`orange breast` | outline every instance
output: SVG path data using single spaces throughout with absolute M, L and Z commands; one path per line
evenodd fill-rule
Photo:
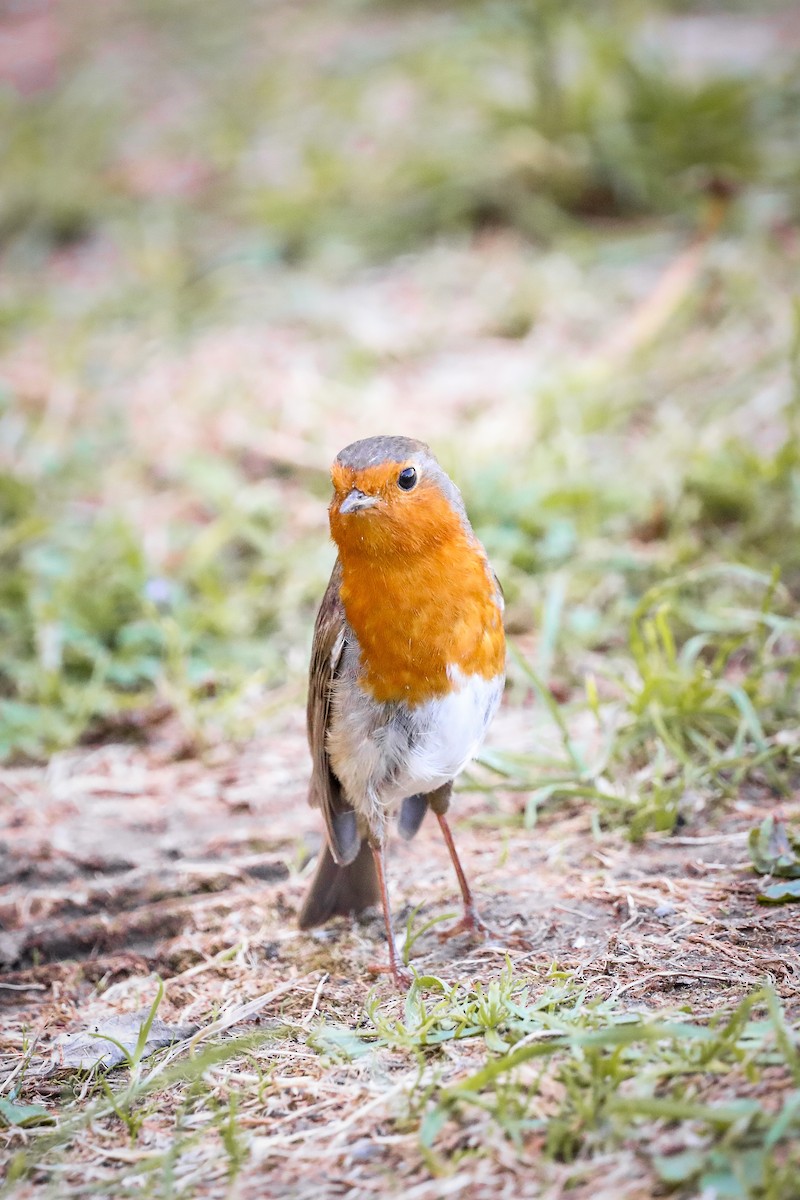
M 404 700 L 413 705 L 447 693 L 453 685 L 447 668 L 492 679 L 505 669 L 505 640 L 496 587 L 479 543 L 460 522 L 455 534 L 410 556 L 368 553 L 357 543 L 350 546 L 345 538 L 339 544 L 343 571 L 342 596 L 345 612 L 361 647 L 364 688 L 379 702 Z

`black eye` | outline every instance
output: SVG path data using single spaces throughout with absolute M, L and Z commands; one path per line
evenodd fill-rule
M 399 474 L 397 482 L 400 488 L 407 491 L 413 489 L 417 481 L 417 472 L 415 468 L 410 466 L 403 469 Z

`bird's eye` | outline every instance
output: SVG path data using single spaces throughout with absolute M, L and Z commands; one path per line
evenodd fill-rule
M 417 482 L 417 470 L 410 466 L 403 469 L 399 474 L 397 482 L 399 487 L 404 490 L 409 491 L 413 489 Z

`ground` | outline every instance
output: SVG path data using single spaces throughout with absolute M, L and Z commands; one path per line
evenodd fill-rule
M 153 1003 L 159 976 L 166 985 L 159 1016 L 194 1033 L 213 1017 L 231 1019 L 228 1037 L 274 1026 L 275 1034 L 247 1056 L 228 1063 L 215 1088 L 240 1098 L 236 1117 L 249 1153 L 235 1194 L 310 1195 L 323 1164 L 330 1196 L 358 1187 L 368 1194 L 389 1178 L 418 1196 L 438 1196 L 446 1183 L 431 1170 L 407 1110 L 420 1067 L 414 1055 L 392 1046 L 338 1061 L 323 1041 L 349 1028 L 364 1029 L 364 1009 L 377 998 L 385 1022 L 402 1019 L 404 1001 L 368 970 L 384 953 L 380 915 L 304 935 L 293 926 L 320 831 L 304 802 L 308 768 L 302 723 L 297 714 L 274 725 L 246 750 L 219 752 L 206 764 L 120 744 L 63 753 L 45 770 L 29 767 L 3 773 L 10 813 L 2 897 L 5 952 L 18 963 L 2 977 L 5 1068 L 15 1069 L 24 1030 L 35 1064 L 26 1097 L 51 1106 L 64 1104 L 56 1035 L 87 1029 L 111 1012 L 134 1012 Z M 544 816 L 532 830 L 521 828 L 519 798 L 496 792 L 489 808 L 480 793 L 462 792 L 455 806 L 458 841 L 494 935 L 484 942 L 462 937 L 441 943 L 434 927 L 415 941 L 410 960 L 417 973 L 459 984 L 465 995 L 508 970 L 535 995 L 568 978 L 589 1002 L 606 1002 L 628 1017 L 690 1010 L 695 1022 L 731 1010 L 767 979 L 796 1020 L 800 958 L 792 910 L 760 907 L 747 848 L 747 831 L 772 804 L 755 792 L 724 814 L 692 823 L 691 834 L 651 835 L 635 847 L 622 831 L 597 837 L 585 810 Z M 530 1172 L 528 1195 L 586 1177 L 597 1194 L 596 1162 L 557 1167 L 537 1159 L 540 1135 L 528 1134 L 517 1151 L 490 1132 L 487 1155 L 458 1161 L 456 1153 L 484 1131 L 454 1121 L 440 1145 L 448 1194 L 479 1194 L 481 1186 L 520 1189 L 519 1168 Z M 135 1171 L 163 1156 L 170 1137 L 161 1118 L 177 1101 L 168 1090 L 151 1094 L 134 1142 L 113 1137 L 113 1121 L 99 1120 L 80 1137 L 61 1187 L 130 1188 L 121 1163 Z M 413 912 L 413 929 L 456 911 L 453 878 L 436 827 L 429 822 L 412 845 L 395 841 L 390 859 L 395 916 L 401 929 Z M 231 1167 L 213 1136 L 193 1145 L 189 1134 L 176 1162 L 174 1187 L 184 1190 L 201 1177 L 205 1195 L 227 1194 Z M 653 1183 L 644 1163 L 628 1152 L 613 1160 L 604 1195 L 647 1195 Z M 486 1050 L 474 1037 L 439 1064 L 439 1089 L 485 1062 Z M 796 1085 L 788 1067 L 773 1066 L 747 1096 L 767 1095 L 775 1107 Z M 704 1087 L 706 1102 L 743 1094 L 727 1073 Z M 501 746 L 514 730 L 501 714 L 491 740 Z M 664 1150 L 683 1148 L 685 1134 L 663 1133 Z M 241 1010 L 261 996 L 257 1015 L 236 1019 Z M 254 1071 L 263 1078 L 257 1092 L 247 1088 Z M 797 816 L 797 801 L 783 815 Z
M 800 888 L 800 387 L 797 9 L 533 3 L 253 5 L 82 3 L 71 17 L 39 1 L 16 8 L 0 32 L 0 156 L 0 1151 L 9 1196 L 493 1196 L 790 1200 L 800 1195 L 800 947 L 795 904 Z M 455 878 L 434 822 L 388 853 L 394 919 L 416 979 L 407 997 L 369 969 L 386 953 L 379 913 L 301 934 L 295 920 L 322 838 L 318 814 L 306 806 L 305 680 L 314 615 L 334 558 L 327 536 L 328 463 L 346 442 L 382 431 L 426 438 L 457 482 L 507 594 L 507 692 L 479 760 L 458 783 L 452 827 L 491 936 L 439 939 L 457 913 Z

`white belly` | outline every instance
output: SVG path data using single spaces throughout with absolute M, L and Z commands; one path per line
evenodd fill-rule
M 429 793 L 456 777 L 476 754 L 502 694 L 503 676 L 490 680 L 453 671 L 454 690 L 444 697 L 411 707 L 403 703 L 377 704 L 351 680 L 342 679 L 334 691 L 328 745 L 331 764 L 352 806 L 367 819 L 374 833 L 379 836 L 391 812 L 406 796 Z

